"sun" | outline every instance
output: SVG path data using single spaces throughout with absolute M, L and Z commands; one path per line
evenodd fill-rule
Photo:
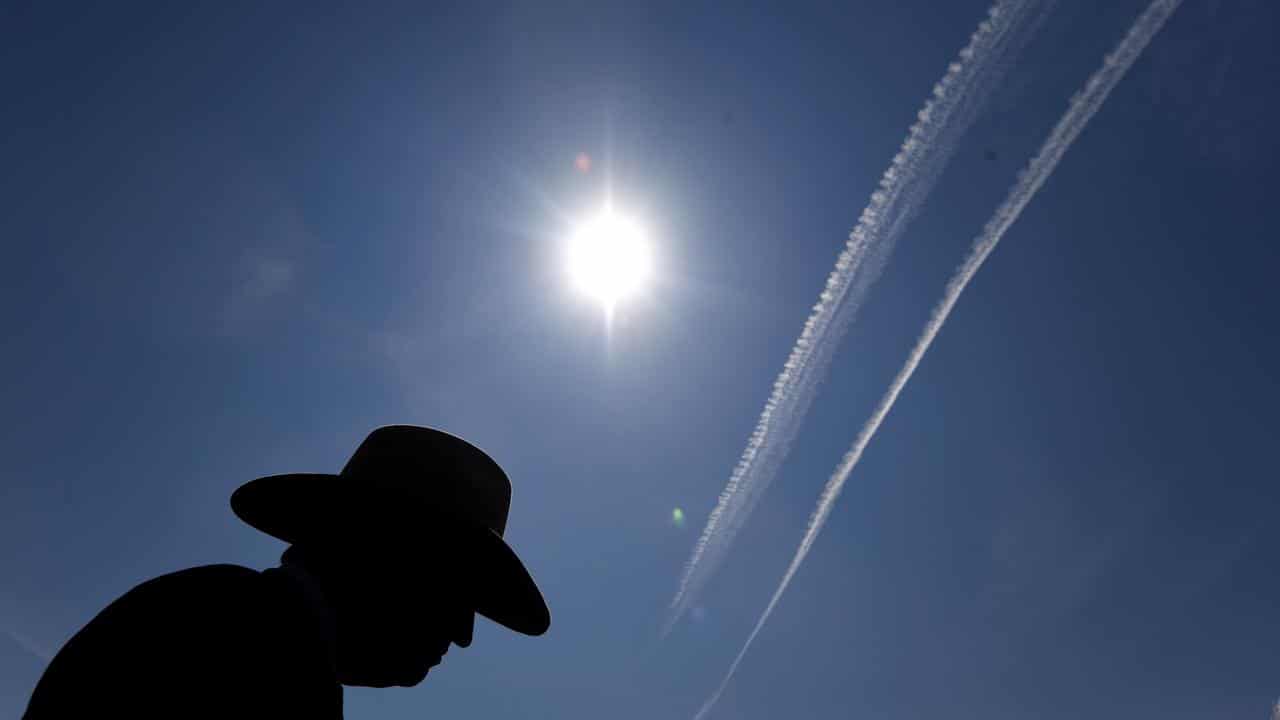
M 606 210 L 576 229 L 569 242 L 569 271 L 577 288 L 601 303 L 607 313 L 611 313 L 618 302 L 643 288 L 652 271 L 651 249 L 643 230 L 633 221 L 610 210 Z

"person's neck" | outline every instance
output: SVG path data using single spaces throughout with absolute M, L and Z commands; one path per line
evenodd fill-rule
M 308 616 L 328 651 L 330 663 L 336 670 L 337 634 L 337 618 L 335 608 L 326 596 L 322 586 L 314 574 L 301 563 L 287 559 L 282 561 L 278 569 L 293 582 L 302 597 Z

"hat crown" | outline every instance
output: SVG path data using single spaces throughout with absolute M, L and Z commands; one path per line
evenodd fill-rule
M 502 535 L 505 529 L 511 498 L 511 484 L 505 473 L 495 461 L 477 447 L 448 433 L 429 428 L 404 425 L 393 425 L 375 429 L 364 440 L 341 471 L 340 476 L 369 488 L 375 487 L 407 502 L 424 504 L 452 520 L 480 525 Z

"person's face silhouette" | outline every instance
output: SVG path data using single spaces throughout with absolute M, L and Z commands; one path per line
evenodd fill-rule
M 452 643 L 464 648 L 471 644 L 475 616 L 474 605 L 469 598 L 467 576 L 471 569 L 465 557 L 458 554 L 458 543 L 440 537 L 429 550 L 416 541 L 412 546 L 404 538 L 382 537 L 328 553 L 322 582 L 332 599 L 337 619 L 337 671 L 342 684 L 377 687 L 417 685 L 434 665 L 439 664 Z

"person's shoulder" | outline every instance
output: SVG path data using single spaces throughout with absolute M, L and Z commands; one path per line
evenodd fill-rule
M 215 586 L 229 590 L 251 591 L 259 585 L 262 573 L 257 570 L 233 564 L 212 564 L 183 569 L 155 577 L 140 584 L 121 597 L 162 594 L 191 589 L 198 589 Z
M 216 582 L 247 585 L 256 582 L 262 573 L 251 568 L 233 564 L 210 564 L 183 569 L 155 577 L 140 584 L 135 590 L 159 586 L 170 586 Z
M 174 613 L 199 613 L 207 608 L 220 610 L 215 615 L 239 608 L 245 603 L 253 603 L 262 592 L 262 572 L 250 568 L 229 564 L 215 564 L 184 569 L 146 580 L 127 592 L 102 611 L 101 615 L 145 613 L 146 615 Z M 206 616 L 205 621 L 213 618 Z
M 233 647 L 243 644 L 256 625 L 264 590 L 261 572 L 236 565 L 221 564 L 189 568 L 144 581 L 109 604 L 68 640 L 51 661 L 33 693 L 28 717 L 62 716 L 84 698 L 114 698 L 140 676 L 165 685 L 190 685 L 193 672 L 212 661 L 226 660 Z
M 164 638 L 180 628 L 190 632 L 203 628 L 214 630 L 223 623 L 219 619 L 234 617 L 248 611 L 258 603 L 262 592 L 262 572 L 232 564 L 217 564 L 187 568 L 143 581 L 108 605 L 86 625 L 80 634 L 111 636 L 125 631 L 136 644 L 146 636 L 154 634 Z

